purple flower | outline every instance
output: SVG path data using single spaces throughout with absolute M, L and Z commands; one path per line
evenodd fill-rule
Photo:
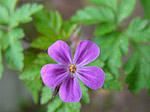
M 82 95 L 81 90 L 79 83 L 78 78 L 86 85 L 90 88 L 93 89 L 97 89 L 102 87 L 105 79 L 105 74 L 101 68 L 92 66 L 84 66 L 93 61 L 99 56 L 100 52 L 100 50 L 98 46 L 94 43 L 88 40 L 84 40 L 80 42 L 76 50 L 74 57 L 74 60 L 71 51 L 68 45 L 64 41 L 58 40 L 52 45 L 48 48 L 48 52 L 49 56 L 60 64 L 48 64 L 43 66 L 41 70 L 41 76 L 43 81 L 45 85 L 52 88 L 57 86 L 60 84 L 61 84 L 60 88 L 59 93 L 60 98 L 65 102 L 77 102 L 81 99 Z

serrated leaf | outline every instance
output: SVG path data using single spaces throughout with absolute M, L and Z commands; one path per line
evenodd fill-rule
M 11 14 L 12 14 L 14 10 L 18 0 L 0 0 L 1 3 L 7 8 L 10 13 Z
M 47 112 L 80 112 L 81 105 L 80 102 L 74 103 L 70 103 L 64 102 L 60 99 L 58 95 L 51 101 L 53 102 L 49 103 L 47 108 L 48 108 Z
M 126 32 L 128 37 L 133 41 L 136 42 L 145 42 L 150 41 L 150 35 L 149 37 L 150 33 L 150 26 L 148 26 L 148 20 L 144 20 L 143 18 L 143 20 L 139 18 L 134 18 L 136 19 L 133 19 L 131 23 L 129 25 L 127 32 Z
M 94 24 L 102 22 L 109 22 L 107 21 L 112 22 L 114 21 L 114 15 L 111 9 L 107 8 L 101 8 L 91 7 L 87 7 L 83 10 L 79 10 L 76 14 L 77 15 L 73 16 L 71 20 L 74 22 L 79 23 L 85 23 L 87 25 Z
M 140 1 L 145 13 L 145 15 L 149 20 L 150 18 L 150 0 L 140 0 Z
M 57 109 L 55 112 L 80 112 L 81 105 L 80 102 L 76 102 L 78 103 L 64 103 L 58 108 Z
M 52 89 L 48 87 L 44 86 L 42 90 L 41 99 L 40 98 L 40 103 L 43 104 L 47 103 L 49 100 L 50 102 L 50 100 L 52 97 Z
M 8 24 L 9 19 L 9 15 L 8 11 L 5 7 L 0 4 L 0 23 L 3 24 Z
M 44 53 L 46 54 L 39 54 L 36 59 L 31 61 L 29 65 L 24 69 L 20 76 L 20 79 L 24 80 L 27 79 L 25 80 L 30 80 L 39 79 L 41 77 L 40 73 L 42 66 L 46 65 L 44 64 L 54 63 L 56 62 L 52 60 L 48 55 L 49 54 Z
M 17 40 L 19 39 L 25 36 L 24 35 L 24 34 L 21 28 L 16 28 L 12 30 L 3 36 L 5 37 L 3 38 L 2 39 L 2 48 L 4 51 L 4 56 L 8 65 L 8 67 L 9 67 L 16 70 L 21 71 L 23 67 L 23 60 L 24 58 L 23 53 L 23 49 L 21 43 Z
M 106 63 L 106 65 L 116 78 L 117 77 L 118 77 L 119 74 L 118 69 L 121 65 L 122 63 L 122 50 L 121 48 L 122 44 L 121 44 L 123 40 L 124 43 L 124 36 L 120 35 L 122 34 L 116 33 L 114 33 L 112 34 L 101 37 L 94 38 L 93 40 L 101 49 L 101 54 L 103 55 L 100 55 L 100 59 L 104 62 Z M 127 47 L 128 49 L 128 46 Z
M 2 49 L 5 50 L 9 47 L 9 45 L 13 43 L 13 41 L 18 41 L 16 40 L 20 39 L 24 37 L 24 33 L 22 29 L 20 28 L 16 28 L 12 30 L 7 33 L 5 33 L 4 32 L 3 37 L 1 41 Z
M 98 57 L 97 59 L 85 66 L 96 66 L 101 68 L 104 67 L 105 63 Z
M 124 67 L 125 72 L 127 75 L 126 82 L 127 82 L 129 86 L 128 85 L 129 90 L 133 93 L 135 93 L 139 92 L 142 88 L 146 87 L 148 89 L 150 88 L 149 84 L 150 80 L 150 69 L 149 71 L 150 65 L 150 53 L 146 51 L 149 51 L 150 50 L 150 46 L 148 45 L 138 45 L 134 44 L 134 52 L 130 57 L 126 63 Z
M 43 50 L 47 50 L 49 46 L 53 44 L 54 42 L 58 40 L 62 40 L 66 41 L 69 38 L 76 27 L 76 25 L 69 22 L 68 21 L 66 22 L 63 21 L 59 13 L 57 12 L 53 12 L 41 11 L 37 13 L 34 18 L 35 18 L 35 25 L 37 29 L 41 35 L 42 36 L 38 36 L 37 39 L 36 39 L 31 43 L 31 47 L 41 49 Z M 42 14 L 42 19 L 41 17 Z
M 4 51 L 4 56 L 6 60 L 8 67 L 9 67 L 16 70 L 21 71 L 23 67 L 23 58 L 24 60 L 23 49 L 21 43 L 17 40 L 12 40 L 9 46 L 5 52 Z
M 118 0 L 87 0 L 90 1 L 95 5 L 97 5 L 109 7 L 113 9 L 114 10 L 116 10 L 117 6 L 117 4 Z
M 121 37 L 122 39 L 120 41 L 120 47 L 122 54 L 126 56 L 128 54 L 129 48 L 129 43 L 128 38 L 122 35 L 119 35 L 123 37 Z
M 42 5 L 32 4 L 27 4 L 23 5 L 20 9 L 19 7 L 13 14 L 10 21 L 10 26 L 13 28 L 17 26 L 18 24 L 22 23 L 26 23 L 31 21 L 32 20 L 31 15 L 42 9 L 44 7 Z
M 53 12 L 43 11 L 43 10 L 37 13 L 37 15 L 36 13 L 34 17 L 35 19 L 35 25 L 38 31 L 42 34 L 46 36 L 49 36 L 54 34 L 58 34 L 60 31 L 60 29 L 62 25 L 62 19 L 59 13 L 57 12 Z
M 61 100 L 58 96 L 58 94 L 53 100 L 52 102 L 48 104 L 47 109 L 48 109 L 47 112 L 56 112 L 56 109 L 60 107 L 61 106 L 63 102 Z
M 88 90 L 88 88 L 80 81 L 79 80 L 82 93 L 82 96 L 81 101 L 88 104 L 90 101 Z
M 41 89 L 42 85 L 42 81 L 40 80 L 26 80 L 25 83 L 26 86 L 28 87 L 32 94 L 33 99 L 35 103 L 38 103 L 39 95 L 39 93 Z
M 113 75 L 108 72 L 106 72 L 105 75 L 105 80 L 103 88 L 105 89 L 114 90 L 122 90 L 122 88 L 123 88 L 121 83 L 114 78 Z
M 130 16 L 133 11 L 135 6 L 136 0 L 124 0 L 120 2 L 118 6 L 118 21 L 119 23 L 125 19 L 129 16 Z
M 113 23 L 105 23 L 98 25 L 95 30 L 94 32 L 95 36 L 101 36 L 111 32 L 116 28 L 116 25 Z
M 0 79 L 2 76 L 3 68 L 2 59 L 1 46 L 0 47 Z

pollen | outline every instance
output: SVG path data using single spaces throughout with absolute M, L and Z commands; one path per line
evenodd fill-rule
M 77 67 L 75 66 L 77 65 L 71 65 L 69 68 L 69 69 L 73 74 L 75 72 Z

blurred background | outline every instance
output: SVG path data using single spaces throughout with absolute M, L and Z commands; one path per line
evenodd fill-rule
M 122 91 L 109 91 L 105 90 L 95 91 L 90 92 L 90 104 L 82 104 L 81 112 L 150 112 L 150 97 L 148 97 L 147 92 L 146 90 L 143 90 L 137 94 L 134 95 L 130 93 L 126 84 L 122 84 L 125 86 L 124 87 Z M 7 68 L 5 62 L 3 62 L 5 66 L 2 79 L 0 81 L 0 112 L 45 112 L 45 108 L 44 106 L 36 105 L 33 103 L 30 92 L 29 92 L 28 88 L 26 88 L 21 80 L 18 79 L 19 73 L 11 70 Z M 30 3 L 34 2 L 43 4 L 47 9 L 51 10 L 55 10 L 59 11 L 63 18 L 64 19 L 66 20 L 76 13 L 77 9 L 78 10 L 89 4 L 84 0 L 20 0 L 18 6 L 26 3 Z M 138 16 L 143 17 L 144 14 L 142 9 L 138 0 L 137 1 L 136 7 L 133 13 L 123 24 L 126 24 L 131 21 L 134 17 Z M 86 39 L 90 39 L 94 36 L 93 35 L 94 26 L 83 27 L 83 38 Z M 33 33 L 34 28 L 33 30 L 28 30 L 27 29 L 25 38 L 33 38 L 35 34 Z M 120 81 L 124 82 L 125 78 L 125 75 L 121 72 L 122 70 L 120 69 L 120 73 L 122 73 L 120 76 Z M 26 48 L 30 45 L 24 41 L 22 41 L 24 48 Z M 125 59 L 129 57 L 125 57 L 122 61 L 127 60 Z M 28 26 L 22 26 L 26 29 Z

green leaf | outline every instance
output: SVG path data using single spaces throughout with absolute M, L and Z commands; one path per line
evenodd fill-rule
M 140 1 L 145 13 L 145 15 L 149 20 L 150 18 L 150 0 L 140 0 Z
M 0 12 L 1 10 L 0 15 L 0 23 L 3 24 L 8 24 L 9 19 L 9 15 L 8 11 L 5 7 L 0 4 Z
M 79 81 L 80 83 L 81 90 L 82 92 L 82 96 L 81 101 L 88 104 L 90 101 L 88 90 L 88 88 L 84 85 L 85 84 L 81 82 L 83 81 Z
M 90 1 L 95 5 L 97 5 L 109 7 L 113 9 L 114 10 L 116 10 L 117 6 L 117 4 L 118 0 L 87 0 Z
M 97 59 L 85 66 L 96 66 L 101 68 L 104 67 L 105 64 L 100 58 L 99 56 Z
M 55 96 L 55 97 L 51 103 L 49 103 L 47 108 L 48 108 L 47 112 L 80 112 L 81 105 L 80 102 L 75 103 L 71 103 L 63 102 L 59 97 L 59 95 Z
M 21 71 L 23 67 L 23 62 L 24 56 L 22 52 L 23 50 L 21 43 L 17 40 L 13 40 L 6 51 L 4 52 L 4 56 L 7 62 L 8 66 L 9 67 L 16 70 Z
M 25 83 L 26 86 L 28 87 L 32 94 L 33 99 L 35 103 L 38 103 L 39 95 L 39 93 L 42 87 L 42 81 L 40 80 L 26 80 Z
M 79 10 L 75 16 L 73 16 L 71 20 L 74 22 L 79 23 L 85 23 L 87 25 L 94 24 L 102 22 L 109 22 L 107 21 L 112 22 L 114 21 L 114 15 L 111 9 L 107 8 L 101 8 L 91 7 L 87 7 L 83 10 Z
M 44 86 L 42 90 L 41 99 L 40 98 L 41 104 L 44 104 L 48 102 L 48 100 L 49 102 L 52 97 L 52 89 L 48 87 Z
M 57 34 L 59 33 L 62 26 L 62 19 L 60 15 L 57 11 L 55 12 L 42 11 L 44 10 L 41 11 L 35 14 L 34 19 L 35 17 L 35 25 L 38 31 L 39 32 L 44 35 L 47 36 L 49 36 L 53 34 Z
M 55 96 L 55 97 L 52 102 L 48 104 L 47 108 L 48 108 L 47 112 L 56 112 L 56 109 L 60 107 L 61 106 L 63 102 L 61 100 L 58 96 L 59 95 Z
M 64 40 L 64 41 L 68 40 L 68 39 L 71 35 L 76 27 L 76 25 L 71 23 L 67 21 L 64 22 L 61 17 L 59 13 L 57 12 L 53 12 L 41 11 L 37 13 L 34 18 L 35 18 L 35 25 L 38 31 L 41 35 L 36 38 L 38 39 L 36 39 L 31 43 L 31 47 L 40 49 L 45 50 L 47 50 L 49 46 L 53 44 L 55 41 L 60 40 Z M 42 14 L 42 18 L 41 16 Z
M 20 76 L 20 79 L 25 80 L 25 79 L 28 80 L 40 79 L 41 76 L 40 73 L 42 66 L 46 65 L 44 64 L 55 63 L 55 61 L 54 61 L 49 57 L 47 53 L 44 54 L 39 54 L 36 59 L 31 61 L 29 65 L 24 69 Z
M 23 52 L 23 50 L 22 46 L 20 42 L 17 40 L 19 39 L 25 36 L 24 35 L 24 34 L 21 28 L 17 28 L 12 30 L 6 34 L 5 35 L 3 39 L 2 37 L 2 47 L 4 50 L 4 56 L 8 65 L 8 67 L 9 67 L 16 70 L 21 71 L 23 67 L 23 60 L 24 58 L 22 50 Z
M 22 29 L 20 28 L 16 28 L 10 31 L 11 32 L 5 33 L 3 34 L 2 43 L 1 41 L 2 45 L 2 49 L 5 50 L 9 47 L 9 45 L 13 44 L 13 41 L 18 41 L 16 40 L 20 39 L 24 37 L 24 33 Z
M 11 15 L 13 13 L 18 0 L 0 0 L 1 3 L 7 8 Z
M 150 53 L 148 52 L 146 52 L 150 50 L 150 46 L 148 45 L 138 45 L 134 44 L 134 52 L 130 57 L 124 66 L 125 73 L 127 74 L 126 82 L 127 82 L 129 86 L 128 85 L 129 90 L 133 93 L 135 93 L 139 92 L 142 88 L 146 87 L 148 90 L 150 87 L 150 83 L 149 85 L 150 79 L 150 69 L 149 71 L 150 65 Z
M 101 36 L 111 32 L 116 28 L 116 25 L 113 23 L 105 23 L 98 25 L 95 30 L 94 32 L 95 36 Z
M 120 2 L 118 6 L 118 21 L 119 23 L 125 19 L 129 16 L 130 16 L 133 11 L 135 6 L 136 0 L 124 0 Z
M 2 59 L 1 46 L 0 47 L 0 79 L 2 76 L 3 68 Z
M 43 7 L 44 6 L 35 4 L 29 5 L 31 4 L 27 4 L 23 5 L 20 9 L 19 7 L 13 14 L 11 18 L 10 25 L 12 28 L 17 26 L 18 24 L 22 23 L 26 23 L 31 21 L 32 20 L 31 15 L 32 15 L 43 8 Z
M 108 35 L 95 38 L 93 40 L 101 49 L 101 54 L 100 58 L 104 63 L 105 61 L 106 65 L 114 76 L 117 77 L 118 77 L 119 74 L 118 69 L 120 66 L 121 68 L 122 62 L 122 50 L 124 51 L 121 46 L 122 46 L 122 42 L 123 44 L 125 40 L 126 43 L 126 39 L 124 39 L 125 37 L 118 33 L 115 33 Z M 128 46 L 126 46 L 126 49 L 128 49 Z
M 122 90 L 122 88 L 123 88 L 121 83 L 115 79 L 114 79 L 113 75 L 108 72 L 105 72 L 105 80 L 103 88 L 105 89 L 114 90 Z
M 76 102 L 78 103 L 64 103 L 54 112 L 80 112 L 81 105 L 80 102 Z
M 150 41 L 150 35 L 149 37 L 150 33 L 150 26 L 148 26 L 148 20 L 143 20 L 145 19 L 141 20 L 140 18 L 136 18 L 134 19 L 133 19 L 131 23 L 129 25 L 127 32 L 126 32 L 128 37 L 133 41 L 136 42 L 145 42 Z

